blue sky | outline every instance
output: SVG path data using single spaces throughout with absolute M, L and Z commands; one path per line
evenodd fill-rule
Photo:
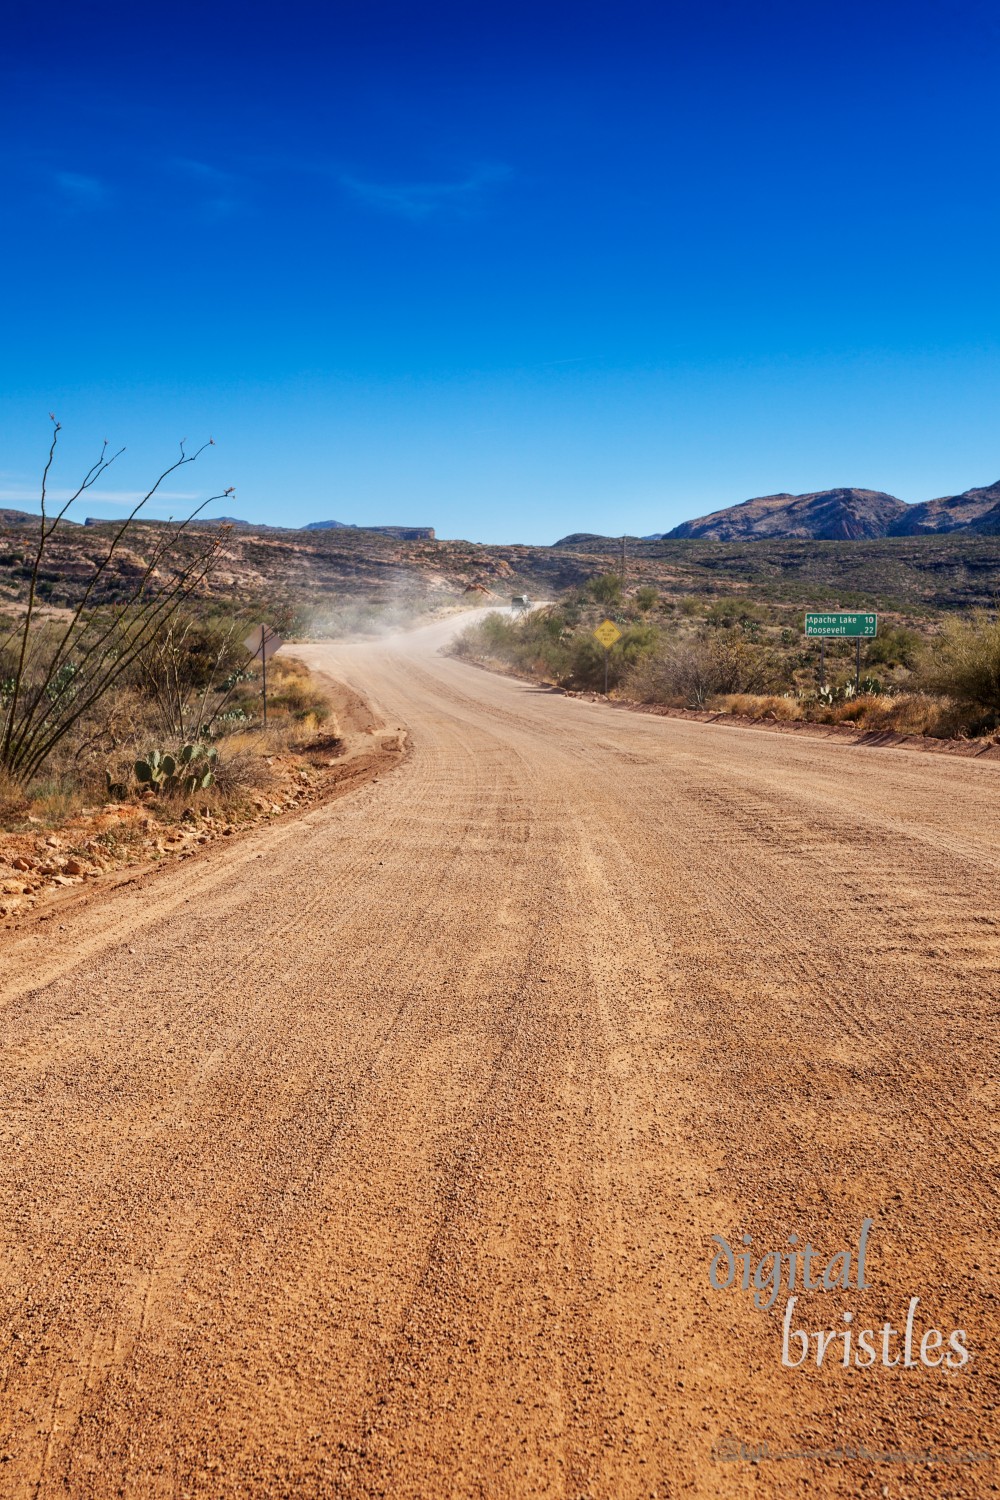
M 32 509 L 53 409 L 63 423 L 64 456 L 55 484 L 68 484 L 105 436 L 128 449 L 81 513 L 109 515 L 171 459 L 177 438 L 217 440 L 156 511 L 182 513 L 188 497 L 236 485 L 228 512 L 257 521 L 431 524 L 443 536 L 547 542 L 573 530 L 648 533 L 754 494 L 865 484 L 917 501 L 1000 478 L 1000 279 L 997 275 L 1000 9 L 979 0 L 618 4 L 247 4 L 21 8 L 7 17 L 0 81 L 3 180 L 0 504 Z

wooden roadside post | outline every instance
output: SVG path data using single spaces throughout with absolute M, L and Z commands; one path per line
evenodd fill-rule
M 266 625 L 261 624 L 245 639 L 244 645 L 251 654 L 251 660 L 262 659 L 263 728 L 267 729 L 267 690 L 266 667 L 268 659 L 276 653 L 284 643 L 280 637 Z

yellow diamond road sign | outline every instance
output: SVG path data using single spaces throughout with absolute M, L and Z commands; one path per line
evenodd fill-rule
M 622 632 L 611 620 L 605 619 L 593 632 L 594 636 L 607 651 L 621 638 Z

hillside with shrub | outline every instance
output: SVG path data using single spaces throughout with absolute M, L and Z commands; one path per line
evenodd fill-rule
M 821 668 L 821 641 L 804 637 L 801 608 L 740 595 L 707 599 L 696 596 L 664 597 L 648 584 L 623 590 L 618 574 L 600 574 L 554 603 L 519 616 L 497 612 L 468 628 L 453 644 L 456 656 L 572 691 L 603 692 L 606 654 L 592 633 L 604 616 L 614 620 L 623 634 L 606 656 L 609 693 L 622 700 L 690 709 L 712 709 L 760 718 L 855 724 L 862 728 L 951 737 L 976 737 L 994 734 L 1000 726 L 1000 622 L 995 611 L 979 609 L 962 615 L 883 613 L 876 638 L 863 642 L 861 680 L 857 683 L 854 641 L 828 639 Z

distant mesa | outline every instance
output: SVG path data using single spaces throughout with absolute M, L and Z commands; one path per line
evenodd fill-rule
M 334 520 L 309 523 L 301 529 L 309 531 L 322 530 L 352 530 L 372 532 L 392 537 L 398 540 L 412 541 L 419 540 L 435 540 L 435 531 L 433 527 L 416 527 L 385 525 L 357 526 L 351 523 L 344 523 Z

